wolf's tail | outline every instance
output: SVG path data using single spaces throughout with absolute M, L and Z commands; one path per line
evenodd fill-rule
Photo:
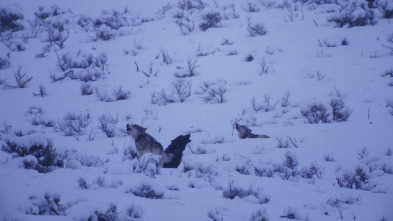
M 269 136 L 261 134 L 260 135 L 252 134 L 252 133 L 248 135 L 248 138 L 271 138 Z

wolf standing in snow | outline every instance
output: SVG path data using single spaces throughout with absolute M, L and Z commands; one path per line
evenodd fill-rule
M 172 159 L 170 162 L 166 163 L 164 163 L 163 167 L 166 168 L 177 168 L 180 164 L 182 159 L 183 153 L 184 149 L 185 151 L 186 145 L 190 142 L 191 142 L 190 138 L 190 134 L 186 134 L 188 135 L 181 135 L 172 140 L 170 145 L 165 149 L 165 153 L 166 153 L 169 155 L 173 155 Z
M 133 138 L 135 142 L 138 157 L 140 158 L 143 154 L 148 153 L 152 153 L 156 155 L 161 155 L 161 158 L 159 166 L 162 167 L 164 163 L 169 163 L 172 159 L 172 155 L 164 152 L 163 147 L 158 141 L 149 134 L 145 132 L 147 129 L 135 124 L 131 125 L 127 123 L 127 131 Z
M 259 135 L 251 133 L 252 130 L 243 125 L 236 124 L 236 129 L 238 132 L 238 134 L 239 138 L 243 139 L 248 138 L 270 138 L 269 136 L 265 135 Z

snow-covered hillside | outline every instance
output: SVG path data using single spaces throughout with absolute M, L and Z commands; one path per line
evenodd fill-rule
M 54 1 L 2 0 L 0 8 L 0 220 L 319 220 L 393 220 L 393 2 L 389 0 L 292 0 L 276 1 L 190 0 L 108 1 L 84 0 Z M 134 141 L 126 132 L 126 123 L 141 125 L 166 148 L 177 135 L 191 134 L 191 142 L 184 152 L 182 162 L 177 169 L 157 168 L 157 157 L 147 154 L 137 159 Z M 234 129 L 234 123 L 246 125 L 256 134 L 267 134 L 270 139 L 240 139 Z

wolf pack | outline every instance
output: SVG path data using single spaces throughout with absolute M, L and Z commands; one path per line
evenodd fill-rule
M 190 134 L 180 135 L 171 141 L 170 145 L 164 150 L 162 144 L 158 142 L 155 138 L 145 131 L 148 129 L 136 124 L 127 124 L 126 127 L 127 133 L 134 139 L 138 158 L 142 157 L 142 155 L 146 153 L 150 153 L 161 156 L 161 158 L 158 166 L 165 168 L 176 168 L 180 165 L 183 156 L 183 152 L 186 148 L 187 144 L 191 142 L 190 138 L 191 136 Z M 252 130 L 243 125 L 239 125 L 236 122 L 235 127 L 238 133 L 239 139 L 252 138 L 270 138 L 269 136 L 260 134 L 262 135 L 253 134 Z

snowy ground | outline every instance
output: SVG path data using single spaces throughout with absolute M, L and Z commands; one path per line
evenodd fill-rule
M 135 1 L 49 1 L 3 0 L 1 7 L 24 15 L 23 30 L 2 32 L 0 59 L 9 61 L 0 70 L 0 220 L 265 220 L 286 220 L 393 220 L 393 77 L 392 70 L 393 26 L 391 19 L 384 19 L 381 7 L 367 9 L 367 2 L 359 0 L 344 7 L 344 0 L 336 4 L 316 4 L 309 1 L 302 5 L 295 1 L 202 1 Z M 127 122 L 141 125 L 166 148 L 177 135 L 191 133 L 191 142 L 184 152 L 182 164 L 176 169 L 156 168 L 153 156 L 146 155 L 139 159 L 133 157 L 134 141 L 124 132 Z M 376 24 L 341 28 L 327 20 L 346 11 L 356 17 L 366 16 L 368 10 L 374 11 Z M 327 123 L 310 124 L 302 114 L 311 104 L 323 104 L 330 115 Z M 269 135 L 270 139 L 239 139 L 232 126 L 236 122 L 246 125 L 255 133 Z M 345 103 L 339 113 L 351 114 L 346 121 L 333 120 L 330 104 L 333 100 Z M 199 27 L 207 13 L 221 17 L 220 22 L 203 32 Z M 173 91 L 173 85 L 184 82 L 183 90 L 192 90 L 182 103 Z M 248 28 L 260 23 L 267 32 L 263 35 L 251 36 Z M 109 137 L 100 129 L 103 116 L 113 120 L 105 124 L 114 137 Z M 34 144 L 50 147 L 42 157 L 30 148 Z M 49 152 L 53 163 L 48 167 L 40 165 Z M 15 81 L 19 68 L 24 77 L 20 77 L 21 89 Z M 82 95 L 81 86 L 91 90 L 91 95 Z M 389 7 L 393 10 L 393 4 L 388 1 L 379 1 Z M 190 76 L 178 78 L 191 73 L 188 63 L 195 68 Z M 189 3 L 190 8 L 182 8 L 182 3 Z M 40 87 L 47 92 L 40 96 Z M 207 104 L 202 97 L 211 99 Z

